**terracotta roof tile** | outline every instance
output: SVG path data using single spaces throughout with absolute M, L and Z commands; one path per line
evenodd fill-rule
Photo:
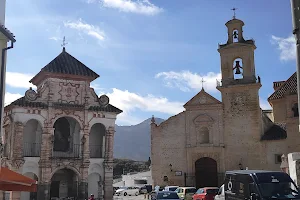
M 44 103 L 40 102 L 31 102 L 26 100 L 25 97 L 22 97 L 18 99 L 13 102 L 9 105 L 8 106 L 12 105 L 17 106 L 24 107 L 28 107 L 43 108 L 48 108 L 48 105 Z
M 282 98 L 286 95 L 297 94 L 297 76 L 296 72 L 276 90 L 274 92 L 268 99 L 268 101 Z
M 27 101 L 25 97 L 21 97 L 10 104 L 11 105 L 5 106 L 7 107 L 12 105 L 13 106 L 25 107 L 44 108 L 48 108 L 48 105 L 44 103 L 40 102 L 33 102 Z M 117 113 L 119 114 L 123 112 L 123 111 L 110 104 L 105 107 L 97 106 L 90 106 L 88 110 L 93 111 L 101 111 L 106 112 Z M 66 107 L 73 108 L 81 108 L 82 110 L 83 106 L 81 105 L 74 105 L 70 104 L 66 105 L 67 104 L 60 104 L 56 103 L 55 102 L 54 107 L 58 107 L 57 106 L 68 108 Z
M 31 79 L 30 82 L 37 76 L 42 72 L 45 72 L 59 74 L 65 74 L 81 76 L 92 77 L 94 80 L 100 76 L 92 70 L 86 66 L 81 62 L 68 53 L 67 53 L 64 48 L 63 51 L 54 59 L 51 62 L 41 69 L 41 72 Z
M 110 104 L 109 103 L 106 107 L 98 106 L 90 106 L 88 110 L 93 111 L 97 111 L 110 112 L 117 113 L 119 114 L 123 112 L 123 111 L 118 108 L 117 108 L 114 106 Z

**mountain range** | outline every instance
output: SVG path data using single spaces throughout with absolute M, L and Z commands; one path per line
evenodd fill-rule
M 151 118 L 150 118 L 136 125 L 126 126 L 120 126 L 116 125 L 115 130 L 116 130 L 114 138 L 114 158 L 125 159 L 130 159 L 138 161 L 147 161 L 150 156 L 151 152 L 151 139 L 150 132 L 151 128 L 150 126 L 151 122 Z M 165 120 L 160 118 L 155 118 L 155 123 L 159 124 Z

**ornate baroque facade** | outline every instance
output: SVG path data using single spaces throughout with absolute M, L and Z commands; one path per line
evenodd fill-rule
M 25 92 L 25 96 L 5 107 L 4 126 L 5 132 L 4 136 L 5 146 L 4 156 L 2 164 L 13 170 L 38 180 L 38 193 L 13 192 L 11 198 L 16 199 L 28 199 L 35 195 L 37 199 L 48 199 L 56 197 L 77 197 L 81 199 L 88 198 L 88 194 L 94 194 L 96 198 L 103 198 L 108 200 L 113 198 L 113 148 L 114 132 L 116 117 L 123 111 L 109 104 L 108 96 L 103 95 L 99 98 L 90 84 L 94 80 L 100 76 L 90 69 L 66 52 L 64 47 L 62 52 L 29 81 L 37 87 L 36 91 L 31 88 Z
M 261 110 L 259 102 L 259 90 L 262 86 L 260 78 L 255 71 L 254 52 L 256 48 L 254 40 L 245 40 L 243 36 L 244 21 L 234 18 L 226 23 L 228 31 L 228 38 L 227 43 L 219 45 L 218 51 L 220 55 L 222 80 L 217 82 L 217 89 L 221 92 L 222 100 L 218 100 L 207 93 L 203 89 L 184 105 L 185 111 L 170 118 L 159 125 L 155 124 L 154 117 L 151 126 L 151 140 L 152 174 L 154 185 L 182 185 L 199 187 L 212 186 L 217 186 L 222 183 L 224 174 L 227 170 L 252 169 L 280 170 L 281 155 L 300 150 L 298 127 L 297 94 L 295 93 L 297 86 L 296 73 L 286 81 L 274 82 L 274 93 L 267 99 L 274 110 Z

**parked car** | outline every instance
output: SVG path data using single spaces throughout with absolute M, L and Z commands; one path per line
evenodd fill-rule
M 219 189 L 219 190 L 217 194 L 214 198 L 214 200 L 225 200 L 224 183 Z
M 158 192 L 157 192 L 154 198 L 156 200 L 166 200 L 164 199 L 173 200 L 180 200 L 179 196 L 178 195 L 175 191 L 160 191 Z
M 126 195 L 134 196 L 132 195 L 138 196 L 139 194 L 139 188 L 137 187 L 122 187 L 116 191 L 115 195 L 120 196 L 128 196 Z
M 166 186 L 164 189 L 164 191 L 174 191 L 180 186 Z
M 219 190 L 219 188 L 217 187 L 205 187 L 203 188 L 199 188 L 193 196 L 193 200 L 214 200 L 214 198 L 218 192 Z
M 194 187 L 179 187 L 174 191 L 177 192 L 178 195 L 180 199 L 185 200 L 191 200 L 193 199 L 193 195 L 196 193 L 197 189 Z

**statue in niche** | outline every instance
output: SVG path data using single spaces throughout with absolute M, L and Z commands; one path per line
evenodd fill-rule
M 207 127 L 203 127 L 197 130 L 197 132 L 198 136 L 197 134 L 197 140 L 198 144 L 205 144 L 209 143 L 209 131 Z
M 54 139 L 53 150 L 55 151 L 68 152 L 70 148 L 70 125 L 67 119 L 65 118 L 61 118 L 57 120 L 54 125 L 55 130 L 54 131 Z

